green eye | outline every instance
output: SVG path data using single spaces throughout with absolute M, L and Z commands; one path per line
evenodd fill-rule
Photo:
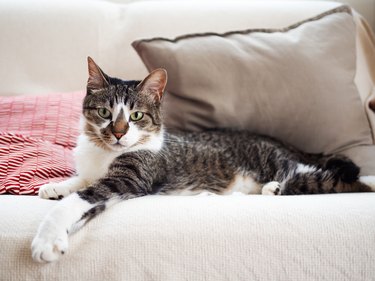
M 103 118 L 105 119 L 109 119 L 111 116 L 111 112 L 105 108 L 99 108 L 98 111 L 98 115 Z
M 130 116 L 130 120 L 133 121 L 138 121 L 142 119 L 144 115 L 142 112 L 136 111 L 138 112 L 133 112 Z

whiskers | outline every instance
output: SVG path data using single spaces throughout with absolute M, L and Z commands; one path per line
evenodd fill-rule
M 99 147 L 107 150 L 109 149 L 108 144 L 97 134 L 91 131 L 86 130 L 85 129 L 84 134 L 89 137 L 89 140 Z

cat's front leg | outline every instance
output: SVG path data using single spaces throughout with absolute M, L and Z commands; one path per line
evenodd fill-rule
M 60 256 L 64 254 L 68 247 L 68 235 L 74 223 L 79 221 L 84 213 L 91 209 L 93 205 L 79 197 L 77 193 L 74 193 L 60 201 L 45 217 L 39 227 L 36 235 L 32 242 L 32 256 L 35 261 L 40 262 L 51 262 L 57 260 Z
M 101 179 L 94 184 L 81 191 L 73 193 L 60 201 L 45 217 L 39 227 L 36 235 L 32 242 L 32 256 L 35 261 L 40 262 L 51 262 L 56 260 L 68 250 L 68 234 L 78 230 L 81 227 L 89 220 L 93 218 L 107 208 L 120 201 L 142 196 L 146 194 L 144 189 L 133 180 L 122 178 L 109 177 Z
M 117 202 L 146 195 L 152 193 L 152 185 L 154 177 L 154 171 L 151 167 L 155 167 L 154 154 L 150 152 L 145 151 L 138 153 L 129 153 L 115 159 L 109 169 L 108 174 L 83 190 L 75 192 L 58 202 L 54 208 L 46 215 L 39 227 L 36 235 L 32 243 L 32 256 L 35 261 L 40 262 L 49 262 L 57 260 L 61 255 L 65 253 L 68 247 L 68 235 L 83 226 L 86 222 Z
M 40 187 L 39 192 L 39 197 L 43 198 L 44 199 L 62 199 L 62 198 L 67 196 L 72 193 L 80 190 L 87 187 L 89 184 L 89 182 L 81 177 L 77 176 L 75 176 L 64 181 L 56 183 L 52 183 L 46 184 Z

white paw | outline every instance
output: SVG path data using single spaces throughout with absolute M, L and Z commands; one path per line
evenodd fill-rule
M 68 235 L 65 231 L 60 233 L 55 233 L 39 234 L 33 239 L 32 244 L 32 257 L 34 261 L 42 263 L 47 262 L 52 262 L 58 260 L 60 256 L 66 252 L 68 248 Z
M 61 183 L 50 183 L 44 185 L 40 187 L 39 192 L 39 197 L 43 198 L 44 199 L 63 199 L 61 198 L 68 196 L 71 192 L 70 187 L 66 185 L 62 185 Z
M 280 183 L 276 181 L 272 181 L 265 184 L 262 189 L 262 194 L 265 195 L 281 195 L 281 188 Z

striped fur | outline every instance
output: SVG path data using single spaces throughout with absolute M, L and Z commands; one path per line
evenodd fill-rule
M 32 244 L 32 254 L 35 261 L 46 262 L 57 260 L 68 249 L 68 234 L 76 230 L 110 206 L 120 201 L 153 194 L 174 194 L 178 195 L 197 194 L 203 191 L 219 194 L 228 194 L 238 191 L 249 194 L 260 193 L 268 195 L 284 195 L 371 191 L 375 182 L 373 177 L 359 178 L 359 168 L 349 159 L 343 156 L 309 154 L 301 152 L 270 137 L 255 135 L 247 131 L 225 130 L 214 130 L 196 133 L 168 132 L 163 129 L 160 110 L 161 98 L 166 82 L 166 71 L 157 69 L 142 81 L 124 81 L 108 77 L 93 61 L 89 59 L 90 75 L 87 94 L 83 107 L 83 133 L 78 142 L 76 153 L 78 175 L 69 181 L 55 185 L 49 185 L 41 189 L 41 197 L 57 199 L 61 196 L 66 196 L 46 217 L 40 226 Z M 138 120 L 131 119 L 134 112 L 141 112 L 143 117 Z

